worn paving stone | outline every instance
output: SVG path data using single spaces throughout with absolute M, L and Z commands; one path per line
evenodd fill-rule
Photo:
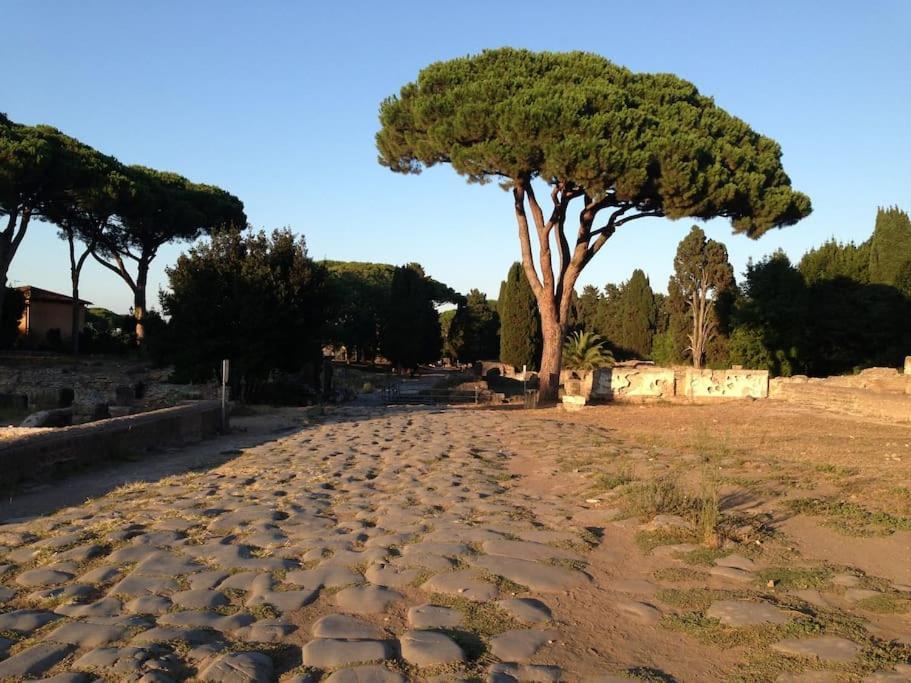
M 410 630 L 400 636 L 399 641 L 402 657 L 409 663 L 419 667 L 429 667 L 465 661 L 465 654 L 461 647 L 449 637 L 436 631 L 418 630 Z
M 534 598 L 512 598 L 498 601 L 497 605 L 515 619 L 526 624 L 531 624 L 544 623 L 552 620 L 552 614 L 550 609 L 546 604 L 539 600 Z
M 59 627 L 46 636 L 47 641 L 72 644 L 82 649 L 100 647 L 119 640 L 127 634 L 128 630 L 126 626 L 115 624 L 102 624 L 86 622 L 70 622 Z
M 499 593 L 495 585 L 478 577 L 477 572 L 470 570 L 459 570 L 457 571 L 437 575 L 422 584 L 420 588 L 427 592 L 435 592 L 463 598 L 474 601 L 483 602 L 495 599 Z
M 795 638 L 782 640 L 771 645 L 773 649 L 784 654 L 811 658 L 827 662 L 847 662 L 853 660 L 861 647 L 849 640 L 836 636 L 820 636 L 820 637 L 800 639 Z
M 734 600 L 714 601 L 705 613 L 707 617 L 718 619 L 722 624 L 738 627 L 752 626 L 764 624 L 785 624 L 791 619 L 786 612 L 768 603 Z
M 755 579 L 755 574 L 736 567 L 714 566 L 708 570 L 710 575 L 723 579 L 740 583 L 752 583 Z
M 122 613 L 123 607 L 121 601 L 115 598 L 106 597 L 87 604 L 64 604 L 60 605 L 54 609 L 55 613 L 73 618 L 100 617 L 109 617 L 116 616 Z
M 267 656 L 258 652 L 233 652 L 217 656 L 210 664 L 200 671 L 198 676 L 199 680 L 214 683 L 257 683 L 271 680 L 273 672 L 273 661 Z
M 344 668 L 334 672 L 325 679 L 326 683 L 405 683 L 407 679 L 400 673 L 379 665 L 367 665 L 348 668 Z
M 311 633 L 316 638 L 351 640 L 375 640 L 385 638 L 382 630 L 371 624 L 345 614 L 329 614 L 318 619 L 311 627 Z
M 271 643 L 282 642 L 298 628 L 296 626 L 281 619 L 264 619 L 255 622 L 248 626 L 235 630 L 232 635 L 236 638 L 246 642 L 261 643 Z
M 580 571 L 573 569 L 509 557 L 495 556 L 481 556 L 471 559 L 473 564 L 536 591 L 545 592 L 563 592 L 583 584 L 589 581 L 588 576 Z
M 302 664 L 325 669 L 330 669 L 355 664 L 386 660 L 394 656 L 394 650 L 388 642 L 377 640 L 353 640 L 318 639 L 309 641 L 302 649 Z
M 614 605 L 618 611 L 642 623 L 649 624 L 655 624 L 661 619 L 661 611 L 653 605 L 635 600 L 616 600 Z
M 172 606 L 171 600 L 165 596 L 153 595 L 145 595 L 133 599 L 124 604 L 125 611 L 134 614 L 160 615 L 169 612 Z
M 585 560 L 582 555 L 573 551 L 533 541 L 520 541 L 501 539 L 485 541 L 482 545 L 484 552 L 491 555 L 498 555 L 534 561 L 542 561 L 550 559 Z
M 462 624 L 463 618 L 460 612 L 451 608 L 427 603 L 409 608 L 407 616 L 408 624 L 412 629 L 455 628 Z
M 64 571 L 54 569 L 42 568 L 28 570 L 18 575 L 15 580 L 18 585 L 26 587 L 43 587 L 63 584 L 74 578 L 74 574 Z
M 210 609 L 224 606 L 230 604 L 229 600 L 223 593 L 206 589 L 191 589 L 174 593 L 169 597 L 174 604 L 187 609 Z
M 719 558 L 714 561 L 714 564 L 719 567 L 725 567 L 737 569 L 748 572 L 752 572 L 756 570 L 757 566 L 755 562 L 738 554 L 734 554 Z
M 487 679 L 488 683 L 540 682 L 546 683 L 562 681 L 562 671 L 558 666 L 526 664 L 507 662 L 509 663 L 495 663 L 489 667 Z M 595 683 L 595 679 L 585 679 Z M 596 679 L 600 682 L 603 679 Z M 627 679 L 617 679 L 618 681 Z
M 247 607 L 265 604 L 271 605 L 283 613 L 300 609 L 316 600 L 319 595 L 319 589 L 308 589 L 304 590 L 284 591 L 273 591 L 255 592 L 244 602 Z
M 527 662 L 534 656 L 536 652 L 549 642 L 555 640 L 559 634 L 553 630 L 542 631 L 534 630 L 509 630 L 495 637 L 490 640 L 490 649 L 492 654 L 501 660 L 508 662 Z
M 362 581 L 361 575 L 347 567 L 339 565 L 326 565 L 307 570 L 300 570 L 288 572 L 285 577 L 286 583 L 313 589 L 342 587 Z
M 41 610 L 22 609 L 2 614 L 0 614 L 0 631 L 13 631 L 19 633 L 29 633 L 51 622 L 60 618 L 60 616 L 52 612 Z
M 18 677 L 33 676 L 41 674 L 48 670 L 65 658 L 76 648 L 73 644 L 63 643 L 41 642 L 8 658 L 0 663 L 0 680 L 11 680 Z
M 143 576 L 130 574 L 117 583 L 108 591 L 108 595 L 140 596 L 146 594 L 169 594 L 179 590 L 179 585 L 174 579 L 164 576 Z
M 390 605 L 403 599 L 401 594 L 393 590 L 381 587 L 364 585 L 366 586 L 354 586 L 343 589 L 334 595 L 336 605 L 347 611 L 360 614 L 375 614 L 384 612 Z
M 364 576 L 369 582 L 376 585 L 394 588 L 401 588 L 410 585 L 422 572 L 418 569 L 403 569 L 393 565 L 381 564 L 373 564 L 366 568 Z

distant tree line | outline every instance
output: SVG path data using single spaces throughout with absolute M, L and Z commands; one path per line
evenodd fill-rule
M 0 216 L 6 219 L 0 231 L 0 309 L 5 309 L 8 292 L 6 285 L 9 268 L 33 221 L 42 221 L 55 226 L 68 244 L 73 310 L 71 335 L 74 353 L 79 350 L 79 281 L 85 263 L 90 258 L 117 275 L 131 289 L 136 340 L 141 343 L 145 335 L 147 312 L 147 288 L 150 265 L 163 245 L 176 241 L 189 241 L 223 228 L 241 229 L 247 224 L 242 201 L 218 187 L 192 182 L 180 175 L 136 165 L 125 165 L 48 125 L 19 125 L 0 113 Z M 11 301 L 11 312 L 22 306 L 20 301 Z M 10 312 L 3 310 L 3 318 L 12 318 Z
M 694 227 L 678 247 L 667 295 L 654 292 L 644 272 L 636 269 L 628 281 L 599 288 L 587 285 L 574 302 L 572 327 L 602 335 L 616 357 L 650 359 L 660 364 L 690 363 L 696 366 L 727 367 L 731 364 L 770 370 L 775 375 L 807 374 L 816 375 L 838 374 L 873 365 L 897 366 L 911 350 L 911 223 L 907 213 L 897 208 L 879 209 L 871 238 L 859 245 L 831 240 L 807 252 L 796 266 L 780 251 L 748 265 L 738 286 L 725 247 Z

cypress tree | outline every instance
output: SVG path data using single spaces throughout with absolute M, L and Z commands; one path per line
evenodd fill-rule
M 541 344 L 541 329 L 536 300 L 529 284 L 522 265 L 517 262 L 511 266 L 506 280 L 501 287 L 498 303 L 500 318 L 500 361 L 519 368 L 524 364 L 533 369 L 538 367 Z
M 906 212 L 896 207 L 885 209 L 878 209 L 874 231 L 871 240 L 869 273 L 871 282 L 880 284 L 895 285 L 904 266 L 911 258 L 911 220 Z
M 641 269 L 635 269 L 629 281 L 624 286 L 622 292 L 621 345 L 640 358 L 646 358 L 651 354 L 652 342 L 657 320 L 657 310 L 654 294 L 647 277 Z

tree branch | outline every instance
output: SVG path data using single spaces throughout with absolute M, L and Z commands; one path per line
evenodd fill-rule
M 514 206 L 518 225 L 523 267 L 530 285 L 536 297 L 540 297 L 543 291 L 542 284 L 534 268 L 530 239 L 529 227 L 524 205 L 525 197 L 525 181 L 521 179 L 516 179 L 513 186 Z

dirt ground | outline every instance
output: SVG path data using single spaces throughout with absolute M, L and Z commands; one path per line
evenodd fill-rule
M 137 680 L 154 672 L 157 680 L 218 680 L 219 671 L 259 681 L 670 681 L 911 681 L 911 428 L 799 408 L 774 401 L 610 406 L 579 411 L 364 406 L 336 409 L 309 422 L 293 412 L 247 418 L 246 432 L 149 461 L 128 462 L 20 493 L 0 504 L 0 598 L 0 680 L 43 655 L 23 680 L 84 671 L 108 680 Z M 341 614 L 359 620 L 330 634 L 321 618 Z M 423 625 L 414 612 L 429 604 L 447 624 Z M 77 503 L 79 481 L 93 498 Z

